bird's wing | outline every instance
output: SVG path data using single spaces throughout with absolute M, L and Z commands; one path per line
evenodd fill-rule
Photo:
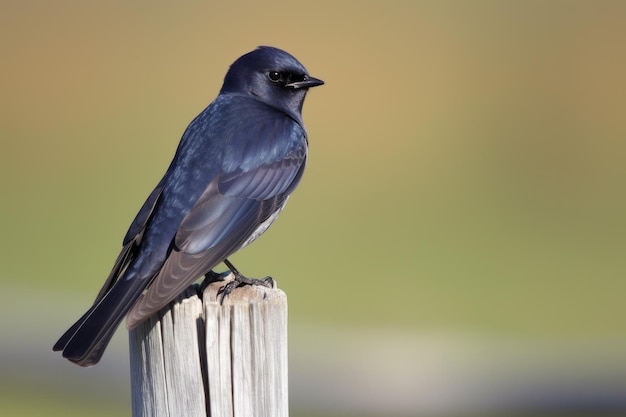
M 256 142 L 230 147 L 237 155 L 224 154 L 224 163 L 228 168 L 236 165 L 237 169 L 223 169 L 206 188 L 195 204 L 179 225 L 172 249 L 157 276 L 127 316 L 127 327 L 132 328 L 153 314 L 174 298 L 195 280 L 240 248 L 262 223 L 283 206 L 287 197 L 302 176 L 306 158 L 306 139 L 303 129 L 289 120 L 284 123 L 290 130 L 284 131 L 276 128 L 266 135 L 271 138 L 283 137 L 288 140 L 261 140 L 256 136 Z M 261 139 L 267 131 L 257 126 Z M 262 163 L 254 163 L 260 159 Z
M 134 303 L 133 293 L 142 292 L 147 280 L 122 281 L 122 286 L 115 285 L 137 253 L 137 249 L 142 239 L 145 228 L 164 188 L 159 183 L 149 196 L 133 221 L 125 238 L 123 248 L 116 260 L 113 268 L 97 296 L 91 308 L 63 334 L 53 347 L 54 351 L 63 350 L 65 357 L 84 366 L 97 362 L 110 338 L 117 327 L 118 321 L 111 312 L 123 309 L 123 301 Z M 83 326 L 91 319 L 92 326 Z M 74 338 L 80 331 L 83 337 Z M 107 297 L 114 302 L 106 303 Z M 133 291 L 131 287 L 137 287 Z M 97 310 L 100 314 L 94 314 Z
M 150 217 L 163 190 L 163 186 L 160 182 L 151 193 L 144 203 L 140 210 L 131 224 L 123 241 L 123 248 L 118 256 L 110 273 L 93 303 L 96 304 L 106 295 L 128 265 L 132 259 L 137 247 L 140 245 L 144 231 Z

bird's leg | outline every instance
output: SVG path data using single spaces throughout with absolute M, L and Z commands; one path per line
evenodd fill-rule
M 230 294 L 235 288 L 245 285 L 258 285 L 270 288 L 273 288 L 275 285 L 275 281 L 269 276 L 262 279 L 258 279 L 250 278 L 246 277 L 238 271 L 236 267 L 226 258 L 223 262 L 229 269 L 233 273 L 234 277 L 233 281 L 230 282 L 225 285 L 217 292 L 219 296 L 221 293 L 220 303 L 223 303 L 224 298 Z
M 249 278 L 240 273 L 234 265 L 227 259 L 222 262 L 228 267 L 235 277 L 234 280 L 238 282 L 237 286 L 248 285 L 259 285 L 267 287 L 272 287 L 275 281 L 269 276 L 262 279 Z

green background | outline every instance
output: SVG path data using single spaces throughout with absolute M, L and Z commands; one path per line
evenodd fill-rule
M 453 1 L 179 2 L 29 1 L 0 1 L 0 228 L 0 327 L 4 346 L 0 359 L 0 415 L 130 415 L 125 334 L 121 330 L 101 365 L 87 371 L 71 366 L 49 351 L 54 341 L 89 305 L 112 266 L 129 223 L 167 167 L 186 124 L 216 96 L 229 63 L 258 45 L 274 45 L 290 52 L 327 85 L 311 90 L 303 110 L 310 141 L 309 164 L 301 185 L 270 233 L 231 259 L 247 276 L 273 275 L 289 296 L 292 362 L 305 350 L 323 365 L 319 352 L 340 352 L 335 339 L 323 337 L 328 328 L 348 339 L 351 353 L 337 354 L 336 362 L 372 348 L 353 334 L 366 335 L 365 341 L 385 339 L 389 332 L 425 340 L 440 334 L 463 353 L 468 340 L 511 341 L 514 347 L 530 342 L 540 347 L 522 356 L 540 370 L 546 344 L 553 348 L 550 358 L 567 358 L 573 344 L 586 356 L 583 369 L 578 355 L 564 361 L 558 370 L 571 370 L 600 394 L 614 389 L 626 404 L 625 336 L 626 246 L 626 3 L 615 1 Z M 352 413 L 352 409 L 317 408 L 292 402 L 293 415 Z M 471 372 L 488 374 L 495 365 L 487 360 Z M 306 336 L 309 325 L 322 337 Z M 470 404 L 458 413 L 474 412 Z M 495 407 L 502 416 L 511 410 Z M 402 413 L 427 412 L 417 408 Z

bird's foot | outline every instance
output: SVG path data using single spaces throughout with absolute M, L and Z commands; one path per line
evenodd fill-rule
M 274 288 L 275 282 L 270 276 L 260 279 L 248 278 L 240 274 L 234 276 L 236 277 L 218 290 L 218 295 L 220 298 L 220 304 L 223 304 L 224 299 L 236 288 L 246 285 L 252 285 L 261 286 L 269 288 Z
M 219 289 L 218 294 L 220 298 L 220 304 L 223 304 L 224 298 L 230 294 L 234 289 L 246 285 L 250 285 L 263 286 L 269 288 L 275 288 L 275 282 L 272 277 L 268 276 L 262 279 L 249 278 L 240 273 L 227 259 L 224 262 L 233 274 L 235 278 Z

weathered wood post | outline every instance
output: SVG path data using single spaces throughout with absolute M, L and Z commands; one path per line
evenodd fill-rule
M 287 336 L 287 297 L 280 289 L 257 286 L 244 286 L 236 289 L 220 303 L 216 292 L 232 277 L 224 281 L 212 283 L 201 293 L 199 285 L 194 285 L 166 308 L 129 333 L 131 377 L 132 417 L 288 417 Z

